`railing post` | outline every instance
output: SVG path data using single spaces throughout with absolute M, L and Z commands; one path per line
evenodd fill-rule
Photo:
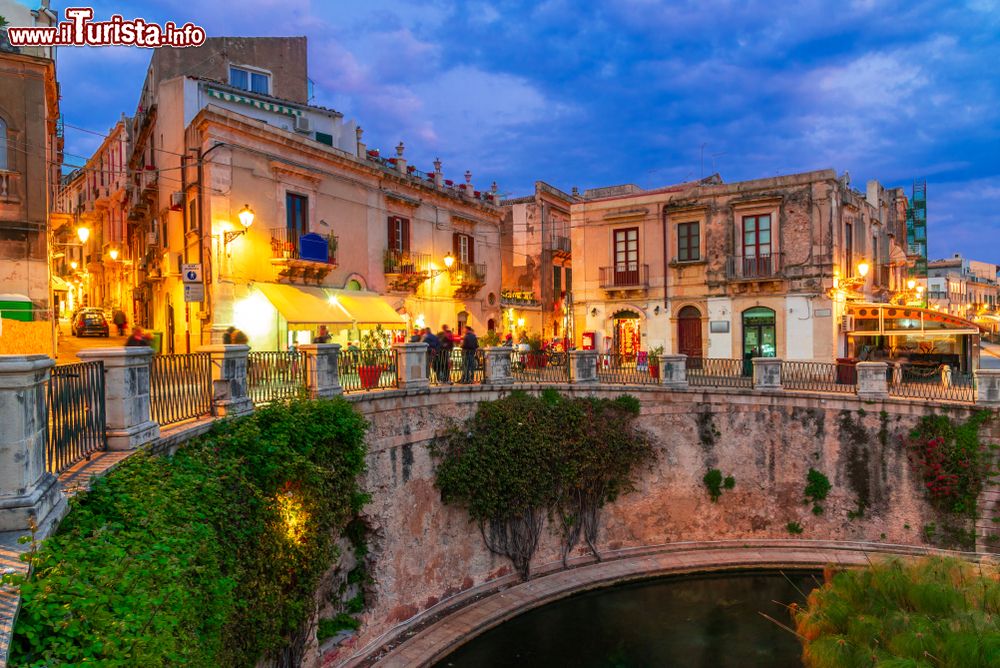
M 402 343 L 393 345 L 397 355 L 397 376 L 399 389 L 423 389 L 429 387 L 428 366 L 428 344 L 420 342 Z
M 766 357 L 757 357 L 752 359 L 753 371 L 753 388 L 757 390 L 768 391 L 776 391 L 782 389 L 781 369 L 782 360 L 778 358 Z
M 597 365 L 599 360 L 598 351 L 594 350 L 572 350 L 568 352 L 569 357 L 570 383 L 577 384 L 594 384 L 598 383 Z
M 160 425 L 150 419 L 150 371 L 153 349 L 145 346 L 91 349 L 78 351 L 77 357 L 84 361 L 103 361 L 105 374 L 106 433 L 109 450 L 131 450 L 158 439 L 160 435 Z
M 307 373 L 307 387 L 312 398 L 329 398 L 342 394 L 343 390 L 339 377 L 339 357 L 341 344 L 301 344 L 297 348 L 305 357 Z
M 213 414 L 218 417 L 246 415 L 253 410 L 253 404 L 248 394 L 248 360 L 249 346 L 240 344 L 216 344 L 199 347 L 198 351 L 210 353 L 213 394 Z
M 862 399 L 883 399 L 888 397 L 887 364 L 883 362 L 858 362 L 855 367 L 857 374 L 857 396 Z
M 664 355 L 660 354 L 658 361 L 660 382 L 662 386 L 677 389 L 685 389 L 688 387 L 686 363 L 687 355 Z
M 513 378 L 511 370 L 512 347 L 490 347 L 484 348 L 484 358 L 485 364 L 483 384 L 498 385 L 508 385 L 513 383 Z
M 1000 407 L 1000 369 L 977 369 L 975 373 L 976 397 L 976 404 L 989 407 Z
M 54 361 L 48 355 L 0 355 L 0 454 L 0 531 L 17 531 L 28 529 L 31 520 L 40 526 L 54 510 L 60 512 L 65 504 L 56 477 L 47 471 L 45 459 L 46 443 L 46 426 L 48 418 L 46 384 Z

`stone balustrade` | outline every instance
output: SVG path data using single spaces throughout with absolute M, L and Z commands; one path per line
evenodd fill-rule
M 253 404 L 248 394 L 247 365 L 249 346 L 236 344 L 218 344 L 200 347 L 198 352 L 207 352 L 211 355 L 213 390 L 213 414 L 218 417 L 237 416 L 252 412 Z
M 105 405 L 108 449 L 113 450 L 131 450 L 159 439 L 160 425 L 150 419 L 150 367 L 154 350 L 148 346 L 108 348 L 81 350 L 77 355 L 82 361 L 103 361 L 105 376 Z
M 778 358 L 759 358 L 752 358 L 753 372 L 753 386 L 755 390 L 766 391 L 774 391 L 782 389 L 781 369 L 782 365 L 782 360 Z

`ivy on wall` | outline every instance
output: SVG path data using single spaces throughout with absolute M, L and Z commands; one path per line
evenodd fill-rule
M 33 576 L 20 584 L 23 603 L 11 646 L 11 665 L 43 666 L 91 663 L 104 666 L 252 666 L 264 656 L 275 666 L 298 666 L 308 637 L 317 582 L 336 557 L 335 542 L 346 524 L 365 501 L 355 481 L 364 464 L 366 422 L 346 401 L 338 400 L 296 401 L 260 409 L 250 416 L 218 423 L 209 434 L 191 441 L 170 458 L 136 454 L 78 498 L 57 533 L 32 554 Z
M 538 398 L 519 391 L 499 400 L 480 404 L 475 415 L 460 427 L 453 428 L 436 443 L 432 451 L 438 461 L 435 478 L 444 503 L 466 507 L 472 521 L 477 523 L 486 546 L 494 553 L 509 558 L 524 580 L 530 578 L 530 561 L 536 550 L 546 516 L 551 517 L 561 533 L 563 562 L 582 538 L 599 559 L 596 544 L 601 507 L 634 488 L 634 476 L 639 466 L 649 463 L 655 458 L 651 440 L 634 425 L 640 407 L 636 398 L 625 395 L 616 399 L 570 398 L 548 389 Z

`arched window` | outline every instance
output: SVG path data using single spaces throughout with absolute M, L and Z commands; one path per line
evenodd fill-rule
M 776 328 L 775 311 L 765 307 L 754 307 L 744 311 L 742 316 L 743 334 L 743 357 L 776 357 Z
M 8 157 L 7 126 L 5 121 L 0 117 L 0 170 L 8 170 Z

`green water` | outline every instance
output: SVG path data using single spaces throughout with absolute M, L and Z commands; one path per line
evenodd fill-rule
M 807 594 L 821 577 L 819 573 L 795 571 L 782 573 L 757 571 L 749 572 L 664 578 L 585 593 L 532 610 L 478 637 L 438 663 L 438 667 L 465 668 L 567 666 L 586 668 L 690 667 L 701 668 L 801 667 L 801 648 L 795 636 L 758 614 L 762 612 L 787 625 L 790 617 L 782 603 L 804 602 L 800 591 Z

